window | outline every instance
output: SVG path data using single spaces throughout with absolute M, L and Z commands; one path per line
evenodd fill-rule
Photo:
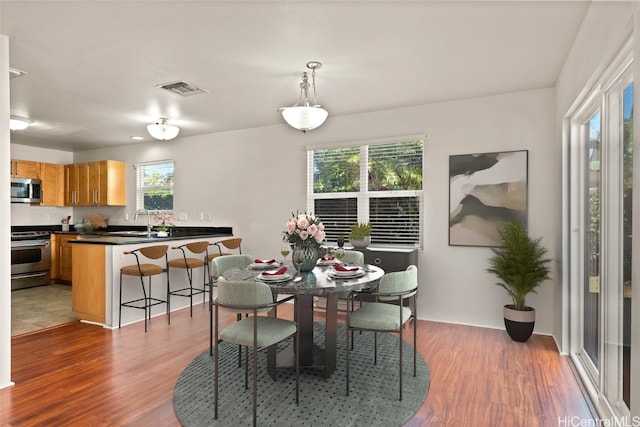
M 339 235 L 347 236 L 351 225 L 357 222 L 368 222 L 372 225 L 371 244 L 386 245 L 421 246 L 422 226 L 422 208 L 423 186 L 422 180 L 424 139 L 408 138 L 403 141 L 383 141 L 355 146 L 313 149 L 308 151 L 308 210 L 319 216 L 326 228 L 327 240 L 336 241 Z
M 135 165 L 136 171 L 136 209 L 143 209 L 161 211 L 168 211 L 173 210 L 174 164 L 173 160 L 166 160 L 155 162 L 147 162 Z

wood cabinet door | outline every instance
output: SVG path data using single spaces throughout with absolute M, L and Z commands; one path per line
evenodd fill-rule
M 40 178 L 42 181 L 42 198 L 41 205 L 46 206 L 62 206 L 65 204 L 64 189 L 64 166 L 59 164 L 41 163 L 40 166 Z
M 40 171 L 39 162 L 23 160 L 11 159 L 11 176 L 15 177 L 28 178 L 40 178 Z
M 69 240 L 77 239 L 77 235 L 60 235 L 59 238 L 59 275 L 60 280 L 71 282 L 72 278 L 72 248 Z
M 106 171 L 105 175 L 100 177 L 104 179 L 104 183 L 101 187 L 101 195 L 100 200 L 103 204 L 113 206 L 126 206 L 126 162 L 108 160 L 104 162 L 104 167 Z

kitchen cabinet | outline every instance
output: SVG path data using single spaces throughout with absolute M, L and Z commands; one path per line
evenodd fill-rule
M 104 324 L 106 320 L 105 314 L 106 310 L 106 261 L 105 259 L 106 249 L 105 245 L 80 245 L 76 244 L 74 247 L 75 254 L 72 266 L 73 272 L 72 301 L 72 310 L 75 312 L 78 319 Z
M 40 167 L 39 162 L 25 160 L 11 159 L 11 177 L 32 178 L 40 178 Z
M 40 163 L 40 178 L 42 182 L 42 197 L 41 206 L 64 206 L 64 166 L 60 164 L 44 163 Z
M 70 242 L 68 241 L 77 239 L 77 235 L 68 234 L 55 234 L 55 240 L 52 246 L 53 247 L 52 254 L 52 269 L 51 274 L 52 278 L 67 282 L 72 282 L 72 248 Z
M 112 160 L 101 161 L 67 165 L 65 167 L 65 205 L 72 206 L 126 206 L 126 163 Z

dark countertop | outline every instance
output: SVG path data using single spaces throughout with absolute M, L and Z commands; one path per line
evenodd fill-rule
M 70 231 L 62 231 L 61 225 L 45 225 L 41 226 L 12 226 L 10 231 L 49 231 L 54 234 L 69 234 L 78 236 L 78 240 L 72 240 L 69 242 L 76 243 L 116 245 L 147 243 L 173 240 L 196 239 L 200 238 L 207 239 L 214 238 L 233 237 L 233 232 L 232 227 L 200 227 L 196 226 L 192 227 L 187 226 L 183 227 L 173 227 L 170 236 L 166 237 L 131 235 L 116 234 L 126 232 L 138 232 L 146 234 L 146 226 L 110 226 L 106 229 L 95 230 L 90 232 L 84 231 L 75 231 L 72 225 Z

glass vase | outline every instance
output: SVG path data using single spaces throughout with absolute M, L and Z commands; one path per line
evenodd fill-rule
M 299 271 L 302 272 L 311 272 L 315 268 L 318 257 L 318 251 L 316 247 L 312 246 L 298 246 L 294 249 L 301 249 L 304 253 L 304 261 L 300 264 Z

